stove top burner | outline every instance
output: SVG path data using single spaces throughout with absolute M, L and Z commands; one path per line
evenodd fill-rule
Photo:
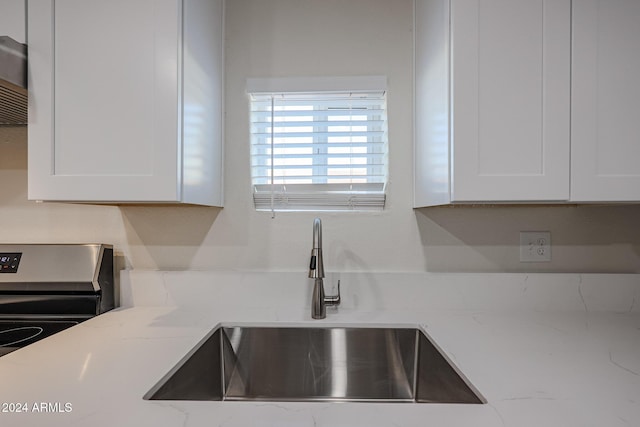
M 8 353 L 47 337 L 70 327 L 77 325 L 80 321 L 64 320 L 36 321 L 30 320 L 0 320 L 0 355 Z
M 14 346 L 21 343 L 37 337 L 43 333 L 44 329 L 40 327 L 32 326 L 24 326 L 22 327 L 16 327 L 4 330 L 0 330 L 0 347 L 7 347 Z

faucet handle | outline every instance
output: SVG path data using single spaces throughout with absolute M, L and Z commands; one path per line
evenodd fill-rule
M 341 301 L 340 286 L 340 280 L 338 280 L 337 285 L 337 295 L 325 296 L 324 301 L 326 306 L 327 305 L 337 306 L 339 305 Z

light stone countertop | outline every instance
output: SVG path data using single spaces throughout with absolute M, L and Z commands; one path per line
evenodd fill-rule
M 313 321 L 309 317 L 310 293 L 299 273 L 132 272 L 122 275 L 122 307 L 0 358 L 0 410 L 26 404 L 28 412 L 0 412 L 0 426 L 311 426 L 604 426 L 608 427 L 640 425 L 640 311 L 634 301 L 640 301 L 640 279 L 638 275 L 504 274 L 341 274 L 344 306 L 328 312 L 327 320 Z M 318 325 L 379 324 L 383 325 L 421 325 L 489 402 L 482 405 L 390 403 L 316 403 L 145 401 L 141 397 L 217 324 L 264 322 Z

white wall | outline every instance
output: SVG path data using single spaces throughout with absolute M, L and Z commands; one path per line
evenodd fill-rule
M 247 77 L 362 75 L 388 75 L 390 178 L 387 208 L 381 213 L 342 213 L 320 214 L 324 226 L 325 266 L 328 271 L 509 271 L 640 272 L 640 206 L 479 207 L 412 209 L 412 85 L 412 0 L 228 0 L 227 5 L 226 84 L 225 208 L 152 206 L 102 206 L 36 203 L 26 201 L 26 132 L 22 129 L 0 129 L 0 213 L 2 220 L 0 242 L 65 242 L 102 241 L 114 244 L 129 266 L 141 269 L 209 269 L 305 271 L 311 244 L 313 213 L 278 213 L 273 220 L 270 213 L 254 212 L 250 191 L 248 111 L 245 83 Z M 518 262 L 519 230 L 551 230 L 553 263 L 525 264 Z
M 26 0 L 2 0 L 2 13 L 0 13 L 0 36 L 8 36 L 20 43 L 26 43 Z

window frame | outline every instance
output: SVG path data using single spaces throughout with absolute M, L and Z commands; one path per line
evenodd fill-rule
M 251 136 L 251 181 L 255 210 L 284 211 L 383 210 L 385 205 L 388 176 L 388 122 L 386 108 L 386 76 L 355 76 L 349 77 L 247 79 L 247 93 L 249 97 Z M 319 157 L 315 154 L 300 154 L 300 159 L 308 155 L 312 162 L 310 179 L 325 179 L 323 183 L 297 183 L 287 182 L 286 174 L 274 176 L 277 171 L 286 171 L 286 167 L 274 167 L 274 157 L 275 145 L 283 146 L 282 142 L 275 142 L 275 134 L 287 135 L 284 131 L 275 132 L 276 126 L 265 126 L 265 123 L 276 123 L 275 114 L 277 100 L 286 106 L 307 99 L 315 106 L 310 112 L 311 120 L 306 120 L 304 127 L 313 122 L 312 144 L 319 144 L 323 151 Z M 356 116 L 352 113 L 359 108 L 366 112 L 367 119 L 363 121 L 365 141 L 354 143 L 364 145 L 369 151 L 376 146 L 380 151 L 365 153 L 330 153 L 331 124 L 329 117 L 347 116 Z M 331 182 L 331 157 L 338 159 L 368 159 L 361 165 L 356 163 L 354 168 L 349 168 L 350 164 L 336 164 L 333 169 L 345 168 L 353 178 L 336 178 L 343 183 Z M 255 105 L 261 104 L 263 108 L 269 108 L 268 99 L 270 103 L 271 118 L 262 123 L 253 116 L 264 116 L 265 110 L 254 109 Z M 265 157 L 265 141 L 269 139 L 271 158 Z M 271 135 L 260 133 L 255 129 L 270 127 Z M 349 126 L 358 122 L 350 118 L 341 121 Z M 316 117 L 325 115 L 328 121 L 323 120 L 313 123 Z M 317 110 L 317 105 L 328 104 L 327 109 Z M 256 164 L 256 158 L 263 158 L 265 165 Z M 336 98 L 336 107 L 330 107 L 332 97 Z M 373 120 L 371 110 L 380 113 Z M 367 172 L 362 175 L 353 172 L 359 169 Z M 327 113 L 332 108 L 337 108 L 336 114 Z M 381 127 L 371 131 L 371 123 Z M 318 135 L 322 135 L 324 140 L 317 141 Z M 260 168 L 266 173 L 255 173 Z M 379 163 L 372 163 L 372 159 L 378 159 Z M 377 105 L 375 111 L 369 105 Z M 270 168 L 270 176 L 264 169 Z

